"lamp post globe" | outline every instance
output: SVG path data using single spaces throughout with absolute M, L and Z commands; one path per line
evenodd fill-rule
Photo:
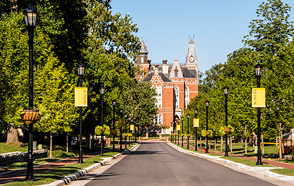
M 23 11 L 25 23 L 27 28 L 32 28 L 34 29 L 36 27 L 37 23 L 38 10 L 37 12 L 36 8 L 35 10 L 31 5 Z
M 261 115 L 260 108 L 259 106 L 257 109 L 258 126 L 258 134 L 257 138 L 258 137 L 257 141 L 258 151 L 257 161 L 256 165 L 261 165 L 263 164 L 261 160 L 261 156 L 260 141 L 261 132 L 260 125 L 260 119 Z M 257 80 L 257 88 L 260 88 L 260 80 L 262 73 L 262 66 L 258 61 L 258 63 L 255 67 L 255 73 Z
M 28 31 L 29 41 L 29 92 L 29 109 L 33 109 L 33 88 L 34 90 L 33 83 L 33 44 L 34 30 L 37 24 L 37 21 L 38 11 L 31 6 L 30 6 L 23 11 L 25 24 Z M 25 179 L 28 180 L 33 181 L 34 179 L 33 157 L 33 124 L 32 122 L 29 126 L 29 130 L 28 149 L 27 170 Z
M 229 89 L 226 85 L 223 89 L 225 97 L 225 125 L 227 128 L 227 117 L 228 113 L 227 108 L 227 98 L 229 90 Z M 226 136 L 225 147 L 225 155 L 223 156 L 228 156 L 228 148 L 229 150 L 228 143 L 228 135 L 226 132 L 225 138 Z

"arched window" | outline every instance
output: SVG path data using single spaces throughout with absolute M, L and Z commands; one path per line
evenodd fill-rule
M 175 90 L 175 108 L 179 108 L 179 89 L 176 85 Z
M 186 109 L 189 103 L 189 89 L 186 85 L 185 88 L 185 107 Z

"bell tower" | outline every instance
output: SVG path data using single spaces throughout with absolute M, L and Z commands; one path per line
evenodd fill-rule
M 137 78 L 137 79 L 141 80 L 148 75 L 151 61 L 149 60 L 148 59 L 148 52 L 147 47 L 142 39 L 141 44 L 140 53 L 135 63 L 135 66 L 139 66 L 140 72 L 141 73 L 136 76 Z
M 195 40 L 194 38 L 190 38 L 189 40 L 188 53 L 187 51 L 186 62 L 186 67 L 189 69 L 195 69 L 198 73 L 198 69 L 197 56 L 195 50 Z

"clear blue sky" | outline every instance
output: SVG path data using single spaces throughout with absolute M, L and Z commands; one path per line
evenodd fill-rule
M 256 18 L 256 11 L 258 7 L 264 0 L 171 0 L 112 0 L 111 4 L 113 13 L 119 12 L 123 15 L 128 14 L 133 18 L 133 23 L 135 23 L 139 29 L 137 36 L 145 41 L 149 52 L 149 58 L 152 64 L 161 64 L 163 60 L 168 60 L 169 65 L 175 60 L 179 60 L 183 65 L 187 52 L 189 34 L 191 37 L 195 36 L 195 46 L 198 59 L 199 70 L 203 72 L 216 64 L 225 62 L 228 54 L 243 46 L 242 40 L 244 36 L 248 34 L 249 30 L 248 26 L 251 20 Z M 294 0 L 283 0 L 283 2 L 289 4 L 292 8 L 290 20 L 294 21 L 294 15 L 293 10 L 294 4 Z

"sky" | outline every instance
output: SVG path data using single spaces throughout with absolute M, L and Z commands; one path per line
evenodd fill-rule
M 112 0 L 111 4 L 113 13 L 121 13 L 123 17 L 126 13 L 132 17 L 133 24 L 137 24 L 139 31 L 135 35 L 144 40 L 149 52 L 148 57 L 152 64 L 161 64 L 163 60 L 168 60 L 168 64 L 172 64 L 174 60 L 179 60 L 180 64 L 185 64 L 185 61 L 188 49 L 188 41 L 189 37 L 195 37 L 195 48 L 199 70 L 203 72 L 210 69 L 213 65 L 226 62 L 227 55 L 240 48 L 244 45 L 242 42 L 244 36 L 248 35 L 249 31 L 249 24 L 253 19 L 257 18 L 256 11 L 261 3 L 267 0 L 175 0 Z M 294 8 L 294 0 L 281 0 L 285 3 Z M 294 11 L 293 8 L 290 14 L 290 21 L 294 21 Z

